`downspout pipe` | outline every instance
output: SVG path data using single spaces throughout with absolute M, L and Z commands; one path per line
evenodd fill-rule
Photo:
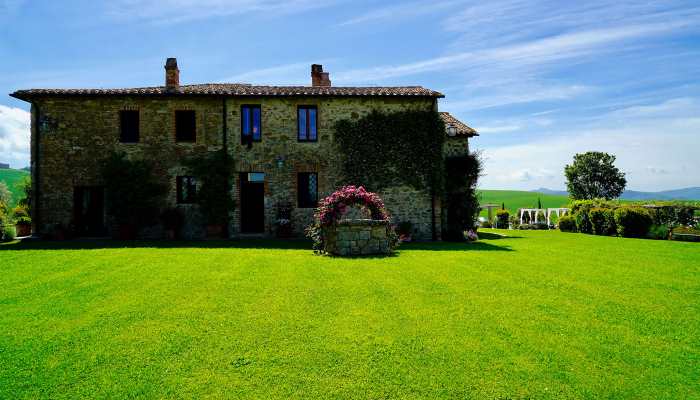
M 222 97 L 222 149 L 224 153 L 224 160 L 229 161 L 228 145 L 227 124 L 227 106 L 226 97 Z M 231 196 L 230 184 L 229 173 L 230 175 L 230 170 L 225 172 L 227 176 L 225 190 L 225 196 Z M 229 233 L 230 227 L 230 216 L 228 213 L 225 217 L 225 225 L 224 230 L 226 237 L 230 237 Z M 228 162 L 225 163 L 228 169 Z

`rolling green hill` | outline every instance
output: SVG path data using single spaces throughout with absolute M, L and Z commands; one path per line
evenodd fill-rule
M 505 203 L 505 208 L 512 214 L 516 212 L 518 208 L 533 208 L 537 207 L 538 197 L 541 201 L 543 208 L 565 207 L 569 201 L 568 196 L 537 193 L 539 192 L 504 190 L 479 190 L 480 200 L 480 204 L 487 204 L 491 203 L 500 205 Z M 485 210 L 481 212 L 483 216 L 487 215 Z
M 12 205 L 13 207 L 22 196 L 23 196 L 21 184 L 25 177 L 29 177 L 29 172 L 23 170 L 7 169 L 0 169 L 0 181 L 5 182 L 9 189 L 12 194 Z

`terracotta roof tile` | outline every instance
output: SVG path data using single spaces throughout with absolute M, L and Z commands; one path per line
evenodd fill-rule
M 210 84 L 183 85 L 177 90 L 169 91 L 164 86 L 137 88 L 97 89 L 32 89 L 15 91 L 11 96 L 21 99 L 26 100 L 39 96 L 120 96 L 124 95 L 147 96 L 183 96 L 194 95 L 251 96 L 394 96 L 398 97 L 409 96 L 432 97 L 443 98 L 444 94 L 418 86 L 392 87 L 323 87 L 301 86 L 259 86 L 237 83 L 212 83 Z
M 448 112 L 439 112 L 440 115 L 446 125 L 451 125 L 457 128 L 456 136 L 464 136 L 471 137 L 479 135 L 477 131 L 457 119 Z

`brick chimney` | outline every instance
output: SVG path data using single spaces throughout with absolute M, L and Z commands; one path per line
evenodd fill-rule
M 331 83 L 328 72 L 323 72 L 323 67 L 319 64 L 312 64 L 311 69 L 312 87 L 330 87 Z
M 165 66 L 165 85 L 167 90 L 176 90 L 180 87 L 179 78 L 179 71 L 176 58 L 167 58 Z

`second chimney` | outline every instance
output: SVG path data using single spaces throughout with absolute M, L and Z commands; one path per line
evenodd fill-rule
M 167 90 L 176 90 L 180 87 L 179 78 L 179 71 L 176 58 L 167 58 L 165 66 L 165 85 Z
M 312 87 L 330 87 L 331 83 L 328 72 L 323 72 L 323 67 L 319 64 L 312 64 L 311 69 Z

